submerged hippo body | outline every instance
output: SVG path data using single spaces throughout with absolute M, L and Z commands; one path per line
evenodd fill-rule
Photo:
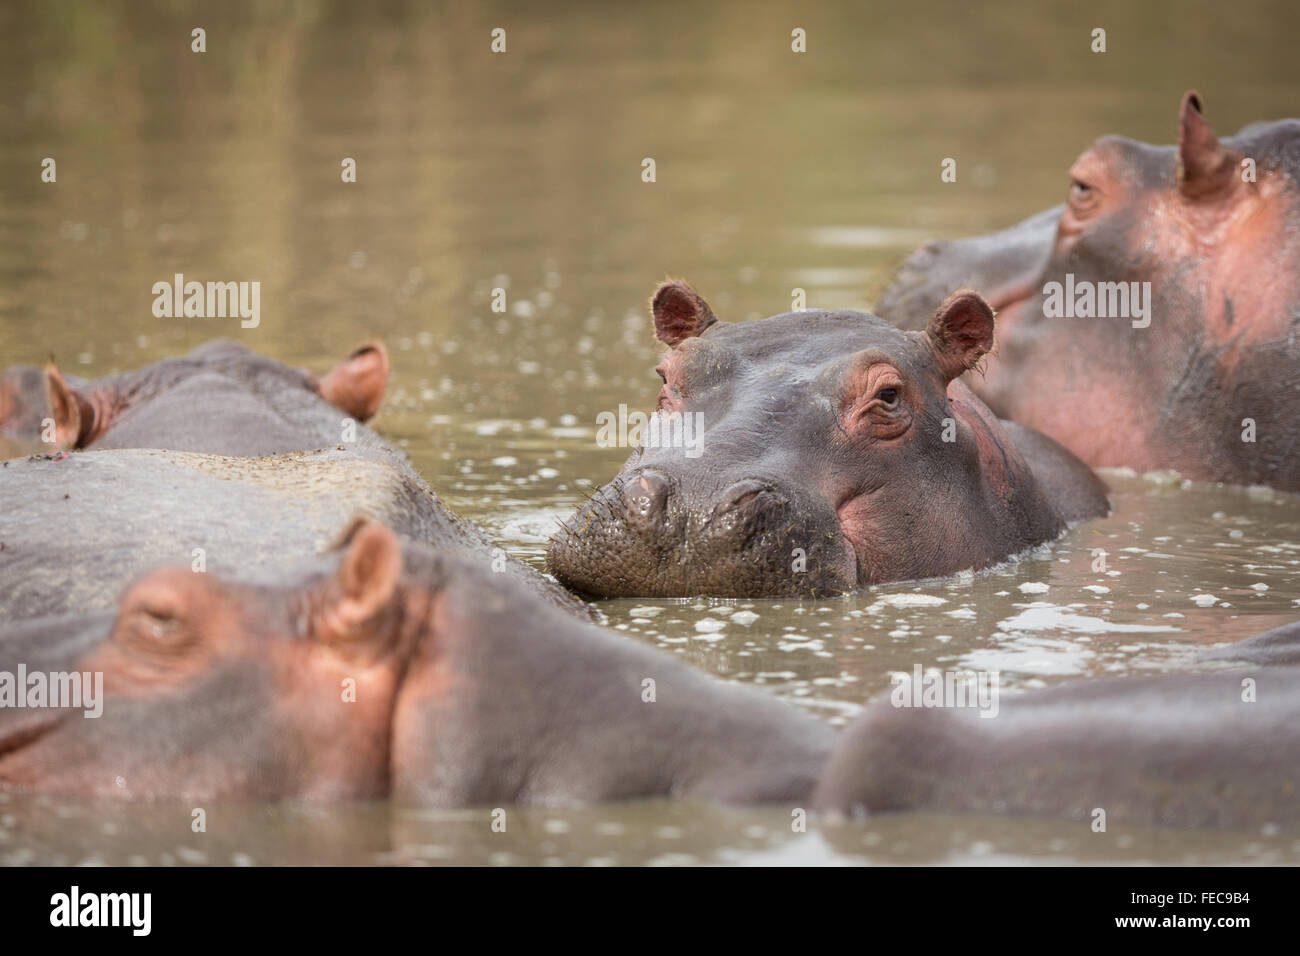
M 971 286 L 983 291 L 998 313 L 998 348 L 972 386 L 996 413 L 1048 434 L 1094 467 L 1172 468 L 1195 480 L 1267 484 L 1286 491 L 1300 488 L 1300 120 L 1255 124 L 1220 142 L 1204 118 L 1195 94 L 1183 98 L 1177 147 L 1158 147 L 1113 136 L 1101 139 L 1074 163 L 1069 201 L 995 235 L 928 244 L 911 256 L 877 306 L 878 314 L 903 328 L 919 328 L 952 287 Z
M 1097 809 L 1105 810 L 1107 822 L 1144 825 L 1241 827 L 1300 823 L 1300 667 L 1262 668 L 1253 671 L 1084 681 L 1002 697 L 995 717 L 987 719 L 971 708 L 934 709 L 894 707 L 889 695 L 872 703 L 844 733 L 812 799 L 816 809 L 842 815 L 917 810 L 1057 817 L 1092 823 Z M 1244 679 L 1254 680 L 1254 699 L 1247 702 Z
M 257 584 L 240 584 L 181 568 L 159 568 L 133 583 L 114 610 L 40 619 L 0 630 L 0 673 L 103 673 L 102 695 L 71 709 L 0 707 L 0 790 L 155 799 L 391 798 L 400 804 L 437 807 L 586 804 L 644 797 L 677 797 L 722 803 L 768 803 L 840 813 L 927 810 L 1034 815 L 1090 821 L 1097 807 L 1114 823 L 1237 827 L 1300 822 L 1300 667 L 1267 667 L 1207 674 L 1097 680 L 1003 696 L 995 719 L 982 719 L 975 710 L 896 708 L 885 694 L 842 732 L 761 690 L 719 682 L 667 654 L 564 614 L 469 554 L 404 542 L 382 525 L 358 519 L 342 535 L 338 552 L 278 568 Z M 1255 702 L 1243 701 L 1243 677 L 1255 681 Z
M 63 375 L 52 363 L 44 371 L 24 366 L 11 367 L 0 376 L 0 436 L 45 442 L 61 449 L 157 448 L 252 457 L 318 448 L 339 442 L 345 434 L 346 420 L 365 422 L 378 410 L 387 385 L 388 357 L 381 343 L 362 345 L 323 378 L 265 357 L 229 340 L 213 340 L 180 358 L 165 359 L 140 368 L 85 382 Z
M 343 534 L 339 552 L 273 570 L 261 584 L 240 584 L 177 567 L 154 570 L 129 587 L 114 611 L 44 618 L 0 630 L 0 672 L 101 671 L 103 679 L 102 717 L 87 718 L 78 710 L 0 708 L 0 789 L 144 799 L 394 797 L 402 803 L 425 806 L 582 803 L 647 796 L 678 796 L 739 803 L 806 800 L 835 739 L 829 726 L 762 691 L 720 683 L 664 653 L 572 618 L 467 552 L 406 543 L 378 523 L 358 520 Z
M 560 529 L 548 549 L 548 567 L 563 582 L 583 593 L 604 596 L 813 596 L 851 591 L 859 586 L 984 568 L 1060 534 L 1068 523 L 1108 512 L 1105 489 L 1088 468 L 1044 436 L 997 420 L 955 377 L 976 365 L 993 344 L 993 315 L 977 294 L 959 293 L 940 306 L 924 333 L 903 333 L 865 312 L 811 310 L 735 325 L 716 322 L 708 305 L 683 282 L 670 282 L 660 287 L 652 303 L 658 338 L 673 348 L 657 369 L 664 381 L 655 418 L 664 423 L 674 418 L 693 427 L 697 445 L 663 440 L 637 448 L 616 477 Z

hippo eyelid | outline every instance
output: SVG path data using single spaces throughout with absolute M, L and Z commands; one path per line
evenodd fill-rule
M 183 616 L 183 610 L 178 604 L 151 602 L 141 604 L 135 609 L 138 615 L 155 625 L 172 625 Z
M 144 607 L 135 608 L 123 634 L 128 648 L 135 648 L 137 652 L 146 653 L 151 657 L 160 653 L 167 658 L 189 652 L 199 641 L 199 635 L 179 617 L 161 617 Z

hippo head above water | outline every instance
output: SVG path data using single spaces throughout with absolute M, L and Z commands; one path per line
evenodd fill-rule
M 1181 103 L 1177 146 L 1155 146 L 1115 136 L 1102 137 L 1071 167 L 1068 201 L 997 234 L 927 244 L 911 256 L 876 308 L 881 316 L 903 328 L 920 328 L 950 289 L 968 285 L 981 289 L 997 312 L 999 347 L 982 377 L 970 383 L 996 413 L 1051 435 L 1094 467 L 1173 468 L 1192 479 L 1265 484 L 1300 491 L 1300 192 L 1300 120 L 1254 124 L 1220 141 L 1202 114 L 1199 97 L 1188 92 Z
M 391 531 L 371 523 L 356 529 L 332 572 L 314 567 L 301 578 L 270 587 L 238 584 L 180 567 L 164 567 L 142 576 L 123 594 L 116 612 L 42 618 L 0 630 L 0 674 L 79 675 L 82 690 L 74 708 L 53 701 L 0 708 L 0 789 L 127 798 L 371 798 L 388 794 L 391 710 L 415 639 L 414 619 L 405 606 L 413 599 L 398 588 L 403 562 Z M 91 675 L 102 675 L 96 692 Z
M 377 412 L 388 384 L 389 361 L 386 349 L 377 341 L 360 346 L 324 377 L 270 359 L 229 340 L 213 340 L 180 358 L 171 358 L 86 383 L 64 375 L 52 361 L 43 370 L 28 366 L 13 366 L 0 374 L 0 437 L 47 444 L 60 449 L 146 447 L 246 456 L 268 455 L 323 446 L 338 441 L 338 410 L 357 421 L 366 422 Z
M 656 369 L 664 382 L 648 435 L 616 477 L 560 528 L 548 547 L 548 567 L 562 582 L 583 593 L 601 596 L 815 596 L 849 591 L 862 585 L 943 575 L 989 566 L 1028 546 L 1053 538 L 1073 519 L 1105 512 L 1105 491 L 1086 468 L 1040 436 L 1011 434 L 956 378 L 979 363 L 994 345 L 994 315 L 975 292 L 957 292 L 940 305 L 923 332 L 903 332 L 864 312 L 812 310 L 738 324 L 718 323 L 706 302 L 682 281 L 662 284 L 651 302 L 657 337 L 672 349 Z

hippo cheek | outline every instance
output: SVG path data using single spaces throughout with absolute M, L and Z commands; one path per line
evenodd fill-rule
M 938 537 L 934 529 L 916 521 L 918 506 L 903 504 L 897 493 L 882 489 L 875 492 L 855 495 L 842 502 L 837 509 L 843 540 L 853 555 L 859 586 L 868 586 L 903 580 L 918 579 L 947 573 L 947 567 L 937 555 L 952 543 Z
M 843 546 L 852 562 L 855 578 L 861 586 L 879 582 L 884 561 L 884 557 L 870 509 L 863 497 L 855 496 L 847 499 L 837 507 L 836 512 L 840 527 Z
M 37 789 L 42 781 L 54 773 L 61 772 L 64 761 L 57 740 L 60 726 L 72 716 L 68 713 L 50 710 L 25 712 L 21 717 L 9 717 L 0 728 L 0 789 Z
M 293 777 L 285 782 L 306 798 L 319 800 L 370 799 L 386 796 L 390 785 L 392 730 L 398 692 L 408 662 L 399 654 L 388 654 L 365 663 L 340 660 L 324 648 L 318 650 L 314 660 L 287 659 L 278 670 L 272 725 L 280 727 Z
M 5 627 L 0 645 L 0 789 L 42 789 L 43 782 L 75 765 L 77 751 L 67 745 L 94 719 L 83 719 L 83 712 L 70 708 L 15 706 L 21 692 L 27 705 L 34 702 L 28 693 L 32 675 L 68 675 L 74 672 L 87 675 L 83 661 L 107 640 L 113 617 L 111 611 L 89 613 L 70 626 L 69 619 L 57 617 L 33 620 Z M 82 699 L 89 709 L 98 710 L 104 701 L 92 682 L 89 688 L 97 703 Z M 20 669 L 25 674 L 26 688 L 17 682 Z
M 514 724 L 509 696 L 490 695 L 480 700 L 474 692 L 480 681 L 491 681 L 494 667 L 510 668 L 510 662 L 485 659 L 472 675 L 456 665 L 458 637 L 483 645 L 491 643 L 490 635 L 469 633 L 474 626 L 445 611 L 435 611 L 419 653 L 411 662 L 394 705 L 392 723 L 391 790 L 394 801 L 407 806 L 445 807 L 462 806 L 499 798 L 501 790 L 511 791 L 509 774 L 494 772 L 495 762 L 510 763 L 510 748 L 521 745 L 530 728 L 520 726 L 508 731 L 509 743 L 495 746 L 490 741 L 493 714 L 505 717 L 507 728 Z
M 94 717 L 75 709 L 52 710 L 40 725 L 0 738 L 0 746 L 19 746 L 0 756 L 0 787 L 51 794 L 126 799 L 178 799 L 268 795 L 268 754 L 281 745 L 278 735 L 247 720 L 248 679 L 222 680 L 210 695 L 168 692 L 155 695 L 124 696 L 105 689 L 100 716 Z

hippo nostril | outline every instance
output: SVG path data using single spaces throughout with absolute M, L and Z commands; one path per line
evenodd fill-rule
M 644 471 L 633 477 L 627 486 L 625 495 L 629 511 L 634 515 L 641 517 L 648 517 L 663 511 L 668 493 L 669 483 L 666 477 L 655 471 Z
M 770 486 L 764 482 L 752 479 L 746 479 L 732 485 L 725 491 L 715 509 L 715 514 L 720 516 L 730 513 L 735 512 L 754 501 L 762 494 L 771 490 Z

